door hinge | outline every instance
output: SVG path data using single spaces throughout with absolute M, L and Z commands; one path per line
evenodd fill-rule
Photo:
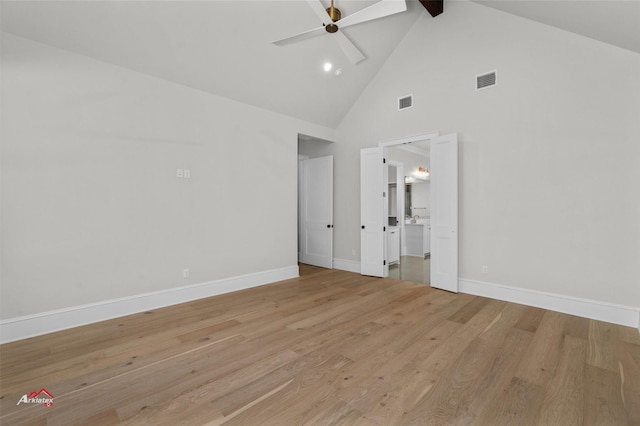
M 383 158 L 383 164 L 386 164 L 386 160 L 387 159 Z
M 383 266 L 386 266 L 386 260 L 383 260 Z
M 386 232 L 386 228 L 387 227 L 383 226 L 383 232 Z

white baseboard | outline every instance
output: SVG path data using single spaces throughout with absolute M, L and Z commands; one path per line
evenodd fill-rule
M 460 292 L 537 307 L 578 316 L 593 319 L 640 329 L 640 308 L 580 298 L 558 294 L 537 291 L 467 279 L 459 278 L 459 288 Z
M 132 296 L 95 303 L 76 306 L 47 312 L 4 320 L 0 321 L 0 343 L 5 343 L 106 320 L 204 298 L 293 278 L 299 277 L 299 270 L 297 265 L 288 267 L 239 276 L 213 281 Z
M 334 269 L 344 270 L 345 271 L 357 273 L 361 273 L 360 262 L 356 261 L 341 259 L 333 258 L 333 265 Z

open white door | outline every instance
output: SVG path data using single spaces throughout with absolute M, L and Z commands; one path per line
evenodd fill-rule
M 388 276 L 388 266 L 386 260 L 386 234 L 388 210 L 387 198 L 388 184 L 388 169 L 385 164 L 383 148 L 367 148 L 361 150 L 361 274 L 366 275 L 382 277 Z
M 436 137 L 431 140 L 431 240 L 431 286 L 453 292 L 458 292 L 458 153 L 457 134 L 451 134 Z
M 333 156 L 300 160 L 301 203 L 300 207 L 301 229 L 301 239 L 300 262 L 321 267 L 333 268 Z

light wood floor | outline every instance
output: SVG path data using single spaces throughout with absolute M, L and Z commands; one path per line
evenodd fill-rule
M 461 294 L 456 295 L 409 282 L 363 277 L 353 273 L 301 266 L 301 278 L 69 330 L 1 346 L 0 424 L 100 425 L 104 424 L 153 425 L 330 425 L 416 425 L 439 424 L 470 425 L 640 425 L 640 340 L 638 330 L 519 305 Z M 37 404 L 17 404 L 22 395 L 44 388 L 55 396 L 52 408 Z

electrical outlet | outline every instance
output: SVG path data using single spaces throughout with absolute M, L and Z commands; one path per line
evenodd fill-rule
M 186 269 L 183 269 L 183 278 L 188 278 L 190 274 L 190 272 L 188 268 L 184 268 Z
M 177 169 L 176 173 L 176 177 L 179 178 L 183 178 L 184 176 L 184 170 L 182 169 Z
M 483 265 L 482 268 L 482 273 L 488 273 L 488 267 L 487 265 Z
M 190 169 L 185 169 L 184 172 L 184 177 L 185 179 L 189 179 L 191 178 Z

